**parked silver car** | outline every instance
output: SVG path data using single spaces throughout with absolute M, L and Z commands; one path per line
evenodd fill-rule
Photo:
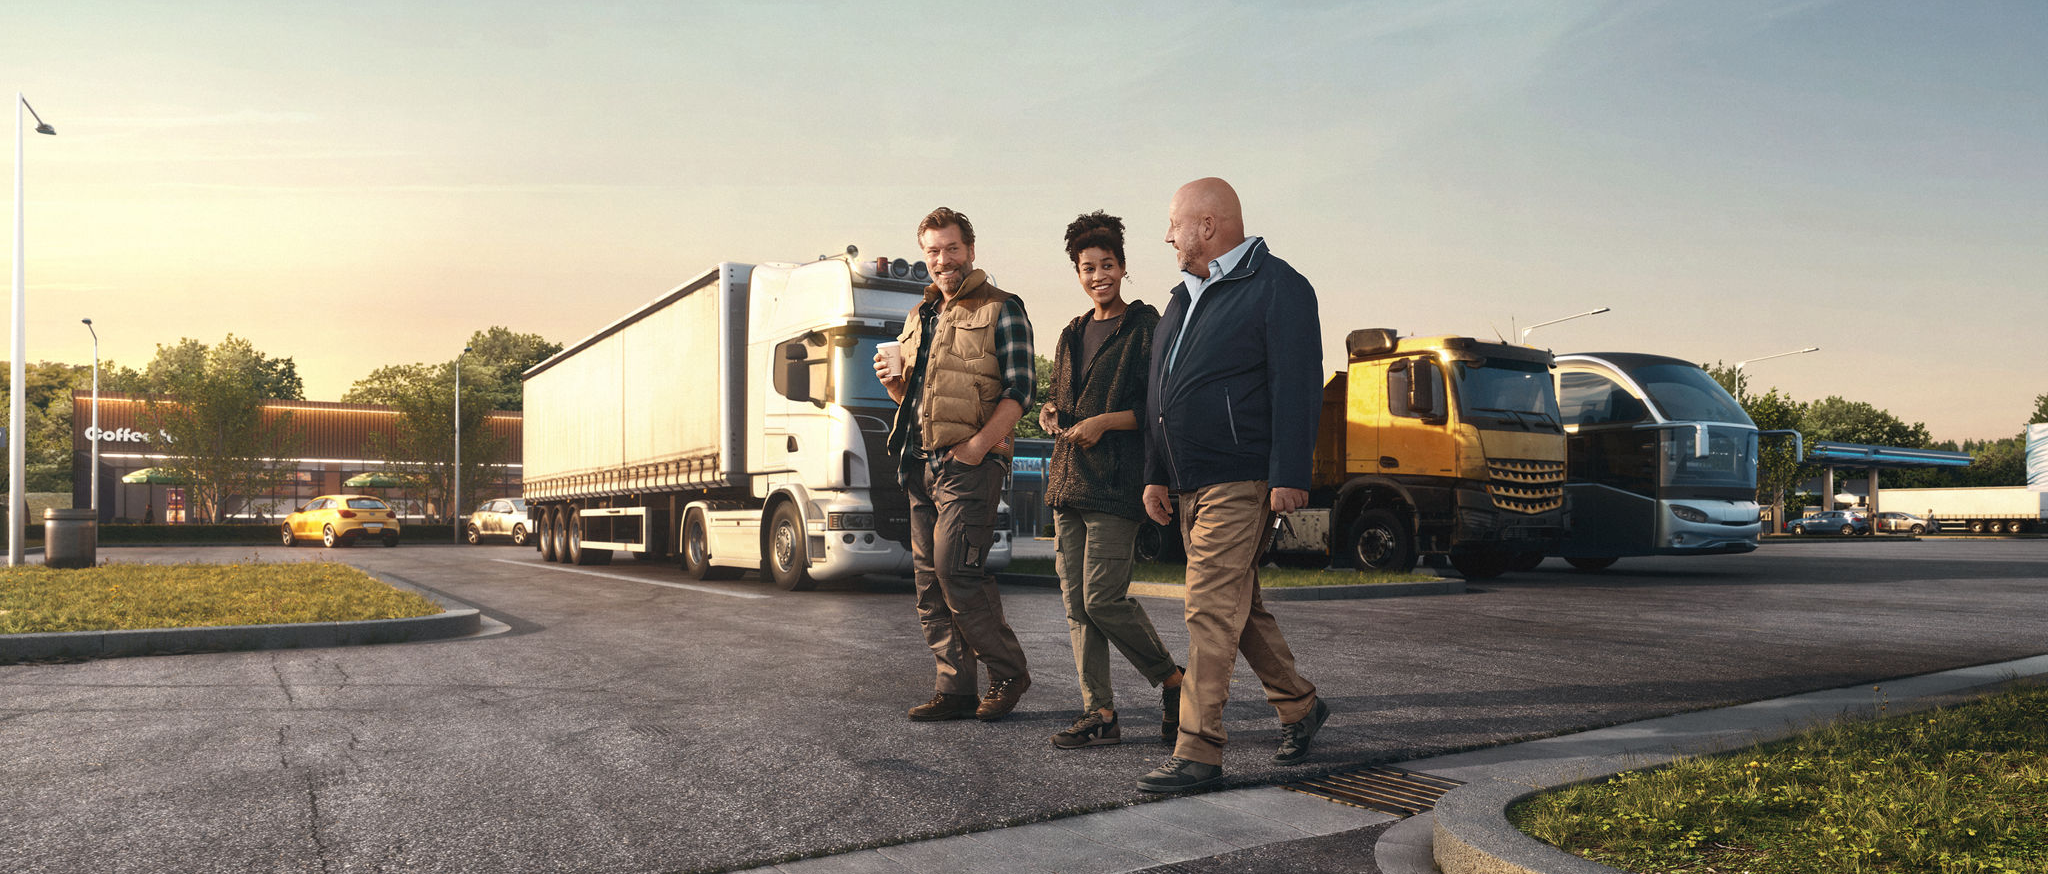
M 1835 510 L 1813 514 L 1792 522 L 1787 526 L 1790 533 L 1799 535 L 1816 534 L 1865 535 L 1872 532 L 1867 519 L 1849 512 Z
M 1882 512 L 1877 515 L 1877 530 L 1884 532 L 1901 532 L 1915 535 L 1938 532 L 1941 526 L 1938 521 L 1923 516 L 1900 512 Z
M 529 523 L 526 505 L 523 499 L 494 499 L 483 503 L 468 517 L 465 534 L 468 543 L 477 544 L 488 538 L 509 537 L 514 545 L 527 546 L 529 535 Z

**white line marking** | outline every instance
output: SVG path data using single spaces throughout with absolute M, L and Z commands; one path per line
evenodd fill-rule
M 704 586 L 659 581 L 616 574 L 590 571 L 507 559 L 491 559 L 497 562 L 557 571 L 582 574 L 610 579 L 633 582 L 746 599 L 765 599 L 771 596 L 756 593 L 727 591 Z

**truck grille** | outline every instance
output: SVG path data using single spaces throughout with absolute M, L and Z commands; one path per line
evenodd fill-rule
M 1497 507 L 1507 511 L 1525 514 L 1535 514 L 1556 510 L 1563 505 L 1565 466 L 1563 462 L 1508 459 L 1493 459 L 1488 462 L 1488 491 Z

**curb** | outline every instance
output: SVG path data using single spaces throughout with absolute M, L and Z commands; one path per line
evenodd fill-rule
M 452 605 L 444 598 L 377 573 L 370 574 L 383 583 L 425 596 L 443 607 L 445 612 L 427 616 L 355 621 L 100 631 L 30 633 L 0 636 L 0 664 L 56 659 L 73 660 L 222 651 L 311 648 L 428 641 L 468 636 L 482 630 L 480 610 Z
M 1508 821 L 1505 811 L 1517 801 L 1549 790 L 1601 779 L 1623 771 L 1660 767 L 1683 758 L 1730 752 L 1786 738 L 1833 718 L 1863 719 L 1904 714 L 1965 700 L 2010 681 L 2048 674 L 2048 655 L 1815 692 L 1713 710 L 1686 713 L 1529 743 L 1559 747 L 1547 756 L 1496 767 L 1441 796 L 1434 811 L 1432 852 L 1436 868 L 1444 874 L 1627 874 L 1617 869 L 1564 852 L 1519 830 Z M 1604 754 L 1574 755 L 1570 745 L 1589 736 L 1613 737 L 1629 748 Z M 1870 685 L 1879 685 L 1902 697 L 1888 698 L 1882 709 L 1868 700 Z M 1688 736 L 1690 740 L 1644 744 L 1639 741 L 1658 736 Z M 1427 771 L 1427 760 L 1402 765 Z

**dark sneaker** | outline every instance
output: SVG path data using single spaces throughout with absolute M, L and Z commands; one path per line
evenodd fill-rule
M 1008 714 L 1014 709 L 1024 693 L 1032 684 L 1028 675 L 993 681 L 988 691 L 982 697 L 981 702 L 975 713 L 976 718 L 985 721 L 991 721 L 999 719 Z
M 976 700 L 974 696 L 936 693 L 930 701 L 912 708 L 907 712 L 911 721 L 940 721 L 962 719 L 975 715 L 976 709 Z
M 1058 733 L 1052 737 L 1052 744 L 1061 749 L 1076 749 L 1085 747 L 1117 744 L 1121 742 L 1119 721 L 1113 716 L 1105 720 L 1097 710 L 1090 710 L 1077 719 L 1071 728 Z
M 1168 744 L 1176 744 L 1179 724 L 1179 710 L 1182 686 L 1162 686 L 1162 738 Z M 1185 669 L 1175 668 L 1182 672 L 1184 686 L 1186 680 Z
M 1211 765 L 1175 756 L 1169 758 L 1163 765 L 1138 779 L 1137 786 L 1140 790 L 1150 792 L 1175 792 L 1205 787 L 1220 782 L 1223 775 L 1220 765 Z
M 1297 764 L 1308 757 L 1313 739 L 1327 718 L 1329 712 L 1327 706 L 1318 696 L 1314 707 L 1310 714 L 1298 722 L 1282 724 L 1282 740 L 1272 761 L 1284 765 Z

